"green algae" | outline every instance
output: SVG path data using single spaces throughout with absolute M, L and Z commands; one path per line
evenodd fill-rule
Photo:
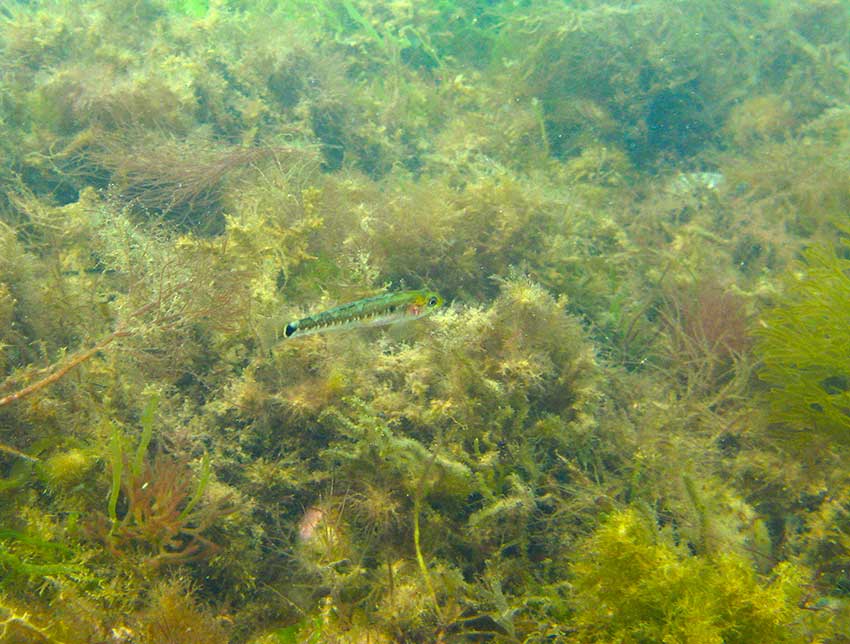
M 175 12 L 182 13 L 196 18 L 205 16 L 210 9 L 209 0 L 180 0 L 172 3 Z
M 805 251 L 803 262 L 794 266 L 786 281 L 786 289 L 777 299 L 774 307 L 767 311 L 759 322 L 757 351 L 763 363 L 759 376 L 771 386 L 768 396 L 773 420 L 791 429 L 793 437 L 802 441 L 846 443 L 850 438 L 850 374 L 847 363 L 837 349 L 850 341 L 846 320 L 850 314 L 850 261 L 828 248 L 813 247 Z
M 577 626 L 580 640 L 592 642 L 626 641 L 725 642 L 751 642 L 755 641 L 798 642 L 804 635 L 788 625 L 803 622 L 803 610 L 799 607 L 807 572 L 787 561 L 776 567 L 769 582 L 757 579 L 748 562 L 729 554 L 706 557 L 685 555 L 661 535 L 655 533 L 650 519 L 633 510 L 626 510 L 611 515 L 583 546 L 574 565 L 576 592 L 575 600 L 579 607 Z
M 72 558 L 75 554 L 74 550 L 59 542 L 52 542 L 44 541 L 35 536 L 22 533 L 12 530 L 1 530 L 0 537 L 4 544 L 0 552 L 0 566 L 13 573 L 31 578 L 42 579 L 51 576 L 69 576 L 83 578 L 85 570 L 83 566 L 73 563 L 66 563 L 61 560 Z M 27 557 L 23 558 L 7 547 L 13 544 L 17 550 L 28 550 Z M 38 558 L 34 563 L 31 559 L 34 554 Z
M 0 10 L 0 547 L 2 636 L 49 641 L 234 641 L 495 641 L 840 642 L 847 631 L 850 483 L 846 475 L 848 375 L 838 347 L 847 346 L 848 267 L 841 223 L 847 212 L 848 18 L 843 2 L 365 2 L 144 2 L 6 3 Z M 449 306 L 420 324 L 279 343 L 273 330 L 307 313 L 379 292 L 427 287 L 448 296 Z

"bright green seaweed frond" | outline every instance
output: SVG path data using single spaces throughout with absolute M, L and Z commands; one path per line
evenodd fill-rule
M 180 13 L 197 18 L 205 16 L 209 10 L 209 0 L 175 0 L 172 4 L 173 9 L 178 13 Z
M 795 429 L 810 432 L 809 437 L 823 437 L 850 444 L 850 364 L 847 359 L 847 348 L 850 344 L 850 261 L 823 247 L 813 247 L 806 252 L 804 264 L 796 266 L 786 292 L 775 308 L 767 313 L 762 320 L 763 327 L 756 332 L 759 338 L 756 349 L 764 365 L 760 375 L 772 387 L 768 395 L 774 420 Z
M 744 559 L 728 553 L 715 556 L 690 556 L 679 550 L 655 528 L 651 519 L 633 510 L 615 512 L 586 543 L 574 567 L 579 642 L 671 642 L 710 644 L 726 644 L 756 642 L 796 642 L 801 636 L 790 626 L 802 611 L 797 606 L 801 593 L 802 571 L 789 562 L 776 567 L 770 583 L 762 582 Z

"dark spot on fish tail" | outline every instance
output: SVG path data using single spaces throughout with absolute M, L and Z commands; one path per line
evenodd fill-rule
M 394 313 L 396 309 L 396 307 L 395 305 L 391 305 L 390 307 L 389 305 L 388 312 L 390 313 Z
M 288 338 L 292 336 L 298 328 L 297 322 L 293 322 L 288 324 L 285 328 L 284 333 L 285 337 Z

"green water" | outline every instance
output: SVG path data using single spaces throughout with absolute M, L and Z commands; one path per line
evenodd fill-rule
M 0 642 L 244 643 L 551 642 L 704 644 L 850 641 L 850 361 L 850 4 L 844 0 L 734 1 L 208 1 L 26 2 L 0 0 Z M 286 324 L 380 293 L 420 289 L 440 294 L 447 304 L 428 317 L 394 325 L 285 339 Z

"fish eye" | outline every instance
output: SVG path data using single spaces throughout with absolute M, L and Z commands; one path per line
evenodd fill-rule
M 436 296 L 431 296 L 428 301 L 428 306 L 432 307 L 437 305 L 438 299 Z

